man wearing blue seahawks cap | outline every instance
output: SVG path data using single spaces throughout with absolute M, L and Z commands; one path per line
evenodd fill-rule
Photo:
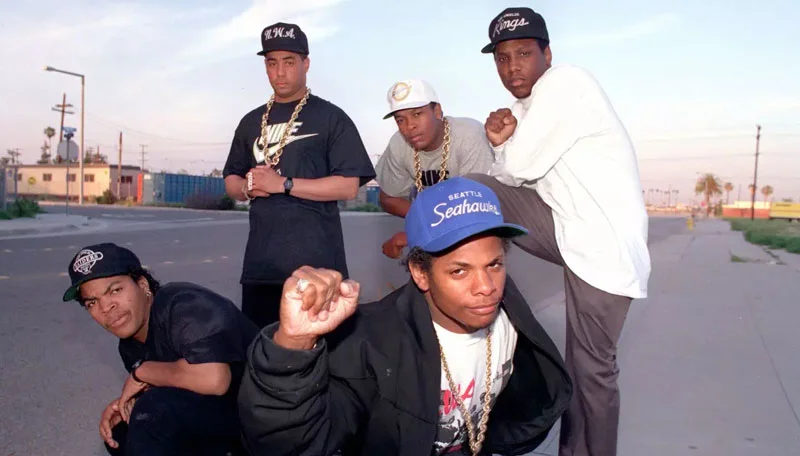
M 410 250 L 405 262 L 411 275 L 407 284 L 378 302 L 358 305 L 359 284 L 334 271 L 302 267 L 284 283 L 279 322 L 264 328 L 252 345 L 238 398 L 245 444 L 252 454 L 363 455 L 436 455 L 521 454 L 535 450 L 564 411 L 572 395 L 572 386 L 558 351 L 513 283 L 506 281 L 505 260 L 510 238 L 528 233 L 523 227 L 504 222 L 497 197 L 486 185 L 457 176 L 428 188 L 414 200 L 407 214 L 405 227 Z

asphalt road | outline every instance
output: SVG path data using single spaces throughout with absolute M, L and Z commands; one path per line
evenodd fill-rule
M 119 394 L 125 376 L 113 337 L 95 324 L 77 304 L 60 302 L 68 283 L 66 273 L 69 260 L 80 247 L 99 242 L 111 241 L 130 247 L 162 282 L 179 280 L 200 283 L 238 302 L 241 295 L 238 282 L 248 229 L 246 214 L 220 213 L 179 210 L 87 207 L 74 210 L 80 214 L 112 220 L 104 233 L 74 234 L 32 239 L 0 240 L 0 386 L 0 455 L 103 455 L 104 451 L 96 429 L 99 415 L 106 403 Z M 385 258 L 380 252 L 381 243 L 402 227 L 402 221 L 386 215 L 345 215 L 343 221 L 348 262 L 352 277 L 362 283 L 363 300 L 376 299 L 407 280 L 405 272 L 396 261 Z M 563 292 L 562 269 L 513 250 L 508 269 L 533 307 Z M 650 243 L 656 242 L 683 229 L 683 219 L 654 218 L 651 222 Z

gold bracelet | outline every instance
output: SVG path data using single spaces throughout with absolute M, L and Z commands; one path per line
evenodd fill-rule
M 252 201 L 254 198 L 249 195 L 246 185 L 243 185 L 241 190 L 243 194 L 248 201 Z

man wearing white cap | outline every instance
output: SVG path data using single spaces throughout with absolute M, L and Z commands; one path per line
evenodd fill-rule
M 474 173 L 487 173 L 493 161 L 493 154 L 482 123 L 472 118 L 444 116 L 438 97 L 432 86 L 424 80 L 412 79 L 395 82 L 386 93 L 390 111 L 383 119 L 394 118 L 399 130 L 392 137 L 376 166 L 376 179 L 380 187 L 380 203 L 384 210 L 399 217 L 404 217 L 417 193 L 430 186 L 451 177 Z M 396 234 L 383 245 L 383 253 L 392 258 L 399 258 L 407 242 L 404 231 Z

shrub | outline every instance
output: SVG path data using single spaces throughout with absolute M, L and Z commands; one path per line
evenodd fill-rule
M 362 205 L 351 208 L 350 211 L 361 212 L 383 212 L 382 208 L 376 205 L 369 203 Z
M 103 204 L 110 205 L 115 204 L 117 200 L 116 196 L 110 189 L 106 189 L 100 197 L 97 197 L 97 204 Z
M 233 209 L 235 205 L 235 201 L 230 198 L 226 195 L 221 196 L 216 194 L 201 192 L 189 196 L 186 200 L 186 207 L 193 209 L 216 210 L 229 210 Z
M 9 207 L 8 213 L 12 218 L 25 217 L 34 217 L 42 211 L 39 205 L 36 201 L 23 199 L 18 199 Z

